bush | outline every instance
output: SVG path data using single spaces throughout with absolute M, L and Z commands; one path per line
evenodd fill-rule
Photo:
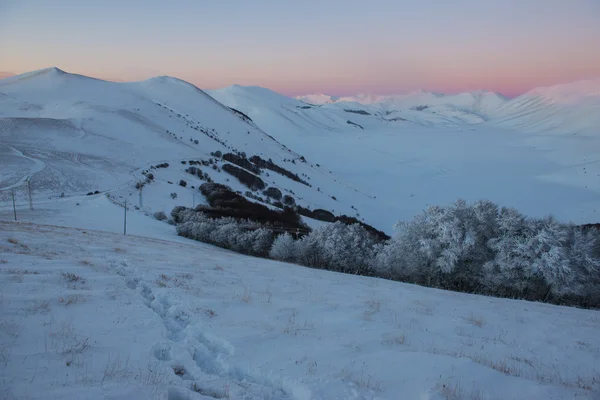
M 296 204 L 295 200 L 292 196 L 288 195 L 284 195 L 286 196 L 283 196 L 283 204 L 289 206 L 293 206 Z
M 241 223 L 231 218 L 212 219 L 202 212 L 196 212 L 189 209 L 176 212 L 180 221 L 176 227 L 178 235 L 209 243 L 242 253 L 262 257 L 267 256 L 272 245 L 274 237 L 273 232 L 265 228 L 261 228 L 254 230 L 246 230 Z
M 222 167 L 223 171 L 224 171 L 235 177 L 243 184 L 252 190 L 260 190 L 264 189 L 266 185 L 262 179 L 257 176 L 252 174 L 241 168 L 235 166 L 231 164 L 224 164 Z
M 379 241 L 358 224 L 348 226 L 340 222 L 336 222 L 318 228 L 308 235 L 301 238 L 297 244 L 295 260 L 302 264 L 315 267 L 324 268 L 335 271 L 365 275 L 372 275 L 371 265 L 376 253 L 376 246 Z
M 286 232 L 275 239 L 272 246 L 270 250 L 269 257 L 273 259 L 282 261 L 287 262 L 292 262 L 295 260 L 296 250 L 295 240 L 293 238 L 290 234 Z
M 558 222 L 552 218 L 527 218 L 511 208 L 500 208 L 489 201 L 480 201 L 473 204 L 460 200 L 446 207 L 431 207 L 416 216 L 412 221 L 398 223 L 396 236 L 386 241 L 378 233 L 358 223 L 345 224 L 354 220 L 350 217 L 322 226 L 296 240 L 288 233 L 277 236 L 271 231 L 271 217 L 277 216 L 282 221 L 299 217 L 292 209 L 286 208 L 280 213 L 250 202 L 224 185 L 204 184 L 201 189 L 211 204 L 226 207 L 210 211 L 217 214 L 214 220 L 201 205 L 195 210 L 177 206 L 171 213 L 179 234 L 245 253 L 290 262 L 347 273 L 373 275 L 451 290 L 587 307 L 600 307 L 600 230 L 591 226 L 582 227 Z M 250 220 L 240 217 L 249 211 L 254 218 Z M 263 223 L 260 229 L 248 231 L 248 225 L 256 226 Z M 237 213 L 238 218 L 228 217 Z
M 273 210 L 263 205 L 249 201 L 241 195 L 232 191 L 231 188 L 225 185 L 214 183 L 206 183 L 200 186 L 201 192 L 206 198 L 211 208 L 200 206 L 195 209 L 201 211 L 213 218 L 230 217 L 237 220 L 251 220 L 257 223 L 293 229 L 308 229 L 300 220 L 299 215 L 290 208 L 285 208 L 281 211 Z
M 282 198 L 282 192 L 278 189 L 274 187 L 268 187 L 263 193 L 264 195 L 272 198 L 276 200 L 281 200 Z
M 270 159 L 267 161 L 256 155 L 255 155 L 250 158 L 250 161 L 260 168 L 268 169 L 278 173 L 290 179 L 303 184 L 310 187 L 310 184 L 302 179 L 296 174 L 288 170 L 277 165 Z
M 180 186 L 185 187 L 187 186 L 187 182 L 183 180 L 180 180 L 179 183 Z
M 157 211 L 159 212 L 155 212 L 153 215 L 156 220 L 163 221 L 168 219 L 167 215 L 162 211 Z
M 432 207 L 415 217 L 411 222 L 397 224 L 398 234 L 383 247 L 377 257 L 377 268 L 379 272 L 393 278 L 446 289 L 564 304 L 600 306 L 600 255 L 598 251 L 598 230 L 587 231 L 571 224 L 562 224 L 551 218 L 527 218 L 514 209 L 504 208 L 500 210 L 492 202 L 482 201 L 470 205 L 460 200 L 449 207 Z
M 170 194 L 170 196 L 172 199 L 176 199 L 178 197 L 177 193 L 174 192 Z
M 260 169 L 245 158 L 245 153 L 242 152 L 243 156 L 231 153 L 227 153 L 222 156 L 223 160 L 228 161 L 257 175 L 261 173 Z

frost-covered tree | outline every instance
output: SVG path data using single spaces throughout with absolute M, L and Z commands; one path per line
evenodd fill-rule
M 273 237 L 273 232 L 269 230 L 264 228 L 260 228 L 260 229 L 253 231 L 252 244 L 252 254 L 256 256 L 263 257 L 267 257 L 272 246 L 274 238 Z
M 460 200 L 447 207 L 432 206 L 409 222 L 401 222 L 396 225 L 397 235 L 382 248 L 377 259 L 381 271 L 395 277 L 429 285 L 468 291 L 478 290 L 481 278 L 481 266 L 494 255 L 487 245 L 487 241 L 495 235 L 496 229 L 497 207 L 489 201 L 481 201 L 469 206 L 464 200 Z
M 358 224 L 346 225 L 340 221 L 319 227 L 298 242 L 296 248 L 296 256 L 299 262 L 306 265 L 329 269 L 342 272 L 363 273 L 369 272 L 375 253 L 375 245 L 378 243 L 374 236 Z
M 485 265 L 487 286 L 492 291 L 502 295 L 508 295 L 546 301 L 551 295 L 556 297 L 576 295 L 580 293 L 586 282 L 596 276 L 600 263 L 595 252 L 597 248 L 596 234 L 585 232 L 580 228 L 570 224 L 562 224 L 550 217 L 539 219 L 527 219 L 515 210 L 505 209 L 500 212 L 498 237 L 490 240 L 488 245 L 495 251 L 495 258 Z
M 296 242 L 290 234 L 286 232 L 283 234 L 276 237 L 274 241 L 270 250 L 269 257 L 276 260 L 287 262 L 291 262 L 295 261 L 296 257 Z

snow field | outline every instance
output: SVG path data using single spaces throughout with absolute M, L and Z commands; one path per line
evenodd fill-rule
M 389 281 L 328 272 L 238 255 L 221 249 L 175 237 L 176 242 L 95 231 L 22 223 L 0 222 L 0 288 L 2 294 L 0 336 L 1 385 L 5 398 L 53 398 L 171 399 L 429 399 L 593 399 L 600 386 L 598 333 L 600 314 L 595 311 L 453 293 Z M 160 229 L 169 225 L 157 222 L 146 226 L 147 235 L 164 235 Z

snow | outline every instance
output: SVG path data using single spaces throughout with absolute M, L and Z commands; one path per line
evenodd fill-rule
M 166 162 L 170 164 L 168 170 L 154 170 L 155 182 L 147 186 L 145 208 L 147 212 L 168 211 L 175 205 L 167 199 L 173 192 L 193 202 L 194 190 L 175 187 L 182 178 L 196 187 L 195 194 L 201 198 L 197 188 L 203 182 L 184 172 L 187 166 L 180 163 L 186 160 L 209 160 L 211 152 L 245 151 L 248 156 L 258 155 L 302 176 L 314 186 L 309 187 L 275 173 L 263 174 L 262 179 L 270 186 L 278 187 L 284 193 L 294 192 L 297 203 L 305 207 L 335 210 L 339 214 L 356 215 L 350 204 L 334 201 L 331 196 L 352 198 L 357 190 L 341 182 L 316 166 L 300 161 L 300 155 L 282 145 L 258 127 L 191 84 L 172 77 L 159 77 L 140 82 L 128 83 L 107 82 L 68 73 L 51 67 L 0 81 L 0 154 L 2 165 L 0 196 L 6 202 L 14 186 L 31 176 L 34 199 L 36 203 L 48 198 L 55 199 L 63 193 L 67 196 L 80 196 L 90 191 L 106 192 L 137 202 L 135 183 L 144 178 L 141 172 L 153 165 Z M 210 170 L 209 174 L 214 181 L 227 184 L 244 193 L 247 189 L 226 173 Z M 21 184 L 17 202 L 25 202 L 28 195 Z M 9 203 L 2 203 L 0 207 L 10 207 Z
M 599 135 L 575 133 L 596 131 L 600 127 L 593 88 L 586 92 L 576 83 L 569 92 L 587 93 L 577 106 L 549 103 L 524 96 L 509 101 L 496 94 L 482 91 L 449 96 L 421 91 L 393 97 L 401 109 L 386 109 L 377 103 L 337 102 L 316 107 L 259 87 L 234 86 L 207 92 L 173 77 L 159 77 L 132 83 L 105 82 L 52 68 L 0 80 L 0 156 L 3 167 L 0 173 L 0 208 L 10 208 L 10 189 L 17 188 L 17 204 L 28 203 L 24 180 L 31 178 L 34 202 L 58 198 L 63 192 L 68 198 L 98 190 L 139 205 L 134 185 L 143 178 L 141 172 L 158 163 L 169 162 L 170 168 L 154 170 L 155 181 L 144 188 L 143 210 L 150 214 L 158 210 L 167 212 L 181 200 L 186 206 L 202 200 L 196 188 L 203 182 L 185 172 L 184 160 L 207 160 L 212 152 L 237 150 L 269 159 L 309 181 L 311 188 L 275 173 L 260 176 L 267 185 L 279 188 L 284 194 L 293 192 L 298 205 L 357 217 L 390 234 L 394 222 L 411 218 L 430 204 L 447 204 L 461 197 L 471 201 L 487 199 L 533 216 L 552 214 L 562 221 L 597 222 L 600 165 L 597 161 Z M 248 190 L 227 173 L 207 170 L 211 178 L 244 193 Z M 250 122 L 227 107 L 233 107 L 251 117 Z M 182 179 L 190 184 L 186 189 L 176 185 Z M 177 193 L 178 201 L 171 201 L 170 193 Z M 370 96 L 362 95 L 353 100 L 364 101 Z M 554 134 L 545 136 L 545 127 Z M 302 154 L 308 162 L 299 161 Z
M 208 92 L 224 104 L 233 105 L 247 114 L 264 130 L 286 145 L 321 165 L 340 181 L 351 182 L 353 187 L 376 198 L 376 208 L 362 196 L 336 196 L 340 199 L 351 200 L 368 222 L 385 231 L 397 220 L 408 220 L 428 206 L 449 204 L 460 197 L 470 201 L 487 199 L 504 206 L 514 207 L 527 215 L 542 217 L 551 214 L 560 220 L 587 223 L 599 220 L 598 207 L 600 166 L 597 155 L 600 150 L 600 135 L 555 134 L 550 135 L 507 128 L 493 121 L 487 121 L 473 113 L 447 107 L 443 113 L 437 113 L 442 106 L 433 106 L 423 111 L 409 110 L 398 111 L 382 116 L 365 104 L 362 108 L 374 114 L 367 116 L 344 112 L 347 103 L 336 103 L 310 109 L 288 108 L 289 101 L 279 104 L 246 95 L 242 87 L 237 87 L 235 92 L 224 89 Z M 577 121 L 565 120 L 564 125 L 588 124 L 600 129 L 600 121 L 589 115 Z M 495 98 L 493 94 L 477 92 L 468 96 L 458 95 L 454 98 Z M 365 129 L 347 129 L 346 119 L 361 124 Z M 416 93 L 410 96 L 439 97 L 429 93 Z M 396 117 L 406 119 L 393 122 L 385 121 Z M 514 100 L 503 105 L 513 104 Z
M 592 398 L 598 387 L 599 343 L 597 331 L 600 326 L 599 312 L 448 292 L 377 279 L 339 274 L 238 255 L 217 248 L 175 237 L 172 226 L 155 221 L 145 227 L 147 236 L 163 236 L 162 240 L 92 230 L 102 225 L 103 213 L 87 221 L 89 228 L 77 229 L 27 223 L 0 222 L 2 313 L 1 337 L 1 383 L 4 398 L 37 398 L 188 399 L 235 398 L 254 399 L 416 399 L 453 399 L 453 392 L 465 398 L 503 399 Z M 163 225 L 172 230 L 170 235 L 161 229 Z
M 492 121 L 495 125 L 527 132 L 562 134 L 566 133 L 579 135 L 598 136 L 600 132 L 600 79 L 596 79 L 552 86 L 544 88 L 537 88 L 508 102 L 494 111 Z
M 448 292 L 378 279 L 339 274 L 240 255 L 176 236 L 175 227 L 151 218 L 153 212 L 206 203 L 198 188 L 203 181 L 185 172 L 188 160 L 209 160 L 211 152 L 236 150 L 269 159 L 310 181 L 311 188 L 271 171 L 260 178 L 286 195 L 291 189 L 298 204 L 359 217 L 390 234 L 395 221 L 409 219 L 431 204 L 448 204 L 460 197 L 470 201 L 488 199 L 532 216 L 555 215 L 560 221 L 597 222 L 600 137 L 596 91 L 587 83 L 535 91 L 510 101 L 487 91 L 448 96 L 423 92 L 397 97 L 385 107 L 376 96 L 364 95 L 309 104 L 261 88 L 236 86 L 207 92 L 173 77 L 160 77 L 133 83 L 105 82 L 51 68 L 0 80 L 0 388 L 3 398 L 149 399 L 387 399 L 595 399 L 600 388 L 599 313 L 594 311 Z M 201 166 L 213 179 L 243 193 L 248 189 L 230 175 Z M 134 188 L 146 169 L 155 176 L 140 192 Z M 29 206 L 26 180 L 31 180 L 33 210 Z M 128 206 L 126 237 L 123 232 L 126 201 Z M 13 221 L 13 192 L 18 222 Z M 246 113 L 251 122 L 227 107 Z M 150 169 L 165 161 L 170 167 Z M 312 228 L 324 223 L 306 220 Z M 363 116 L 346 109 L 367 111 Z

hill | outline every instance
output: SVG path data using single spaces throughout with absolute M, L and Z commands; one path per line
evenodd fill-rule
M 271 201 L 261 192 L 271 186 L 285 195 L 292 196 L 297 204 L 310 209 L 323 209 L 340 214 L 355 216 L 363 206 L 373 201 L 372 197 L 358 192 L 306 158 L 280 143 L 262 130 L 244 113 L 221 104 L 193 85 L 171 77 L 159 77 L 135 83 L 114 83 L 67 73 L 55 67 L 0 80 L 0 151 L 5 162 L 0 173 L 0 192 L 7 198 L 9 189 L 20 188 L 18 202 L 26 202 L 25 181 L 30 178 L 35 202 L 96 192 L 126 199 L 150 213 L 157 211 L 169 212 L 175 205 L 200 203 L 204 201 L 197 187 L 207 180 L 226 184 L 243 194 L 251 193 L 253 202 L 257 196 L 268 206 Z M 249 159 L 255 156 L 272 161 L 272 168 L 254 168 L 244 173 L 260 183 L 259 187 L 248 187 L 248 182 L 230 174 L 224 166 L 234 164 L 240 155 Z M 194 171 L 205 169 L 201 175 L 188 173 L 191 163 L 198 164 Z M 143 205 L 136 192 L 141 181 L 143 185 Z M 361 204 L 353 204 L 352 199 L 361 197 Z
M 381 229 L 388 229 L 390 219 L 406 221 L 429 205 L 450 203 L 460 197 L 470 200 L 488 199 L 503 205 L 515 207 L 528 215 L 539 216 L 551 214 L 564 221 L 586 223 L 600 219 L 596 205 L 600 191 L 597 178 L 600 172 L 597 154 L 600 149 L 600 136 L 582 140 L 567 132 L 551 136 L 534 134 L 496 123 L 497 110 L 517 103 L 519 99 L 508 100 L 500 95 L 483 91 L 451 96 L 422 92 L 397 97 L 389 110 L 378 104 L 364 104 L 339 101 L 321 105 L 310 105 L 267 91 L 237 86 L 208 92 L 222 103 L 238 108 L 250 116 L 254 122 L 281 142 L 303 154 L 309 154 L 312 160 L 361 191 L 377 197 L 377 213 L 361 206 L 361 214 Z M 594 115 L 579 122 L 594 125 Z M 358 123 L 362 128 L 347 123 Z
M 537 88 L 514 99 L 497 108 L 493 114 L 493 123 L 499 126 L 526 132 L 545 133 L 596 135 L 600 134 L 600 79 L 596 79 L 552 86 L 543 88 Z
M 188 400 L 230 399 L 370 399 L 425 398 L 435 400 L 462 398 L 506 399 L 593 398 L 598 387 L 598 317 L 595 311 L 454 293 L 377 279 L 333 273 L 239 255 L 167 234 L 166 224 L 146 219 L 145 234 L 162 239 L 122 235 L 92 230 L 103 222 L 101 216 L 89 220 L 87 229 L 73 229 L 37 224 L 0 222 L 0 273 L 2 277 L 2 294 L 0 334 L 0 380 L 5 398 L 45 399 L 50 394 L 63 398 L 108 398 Z M 110 207 L 119 208 L 109 203 L 103 213 L 111 216 Z

